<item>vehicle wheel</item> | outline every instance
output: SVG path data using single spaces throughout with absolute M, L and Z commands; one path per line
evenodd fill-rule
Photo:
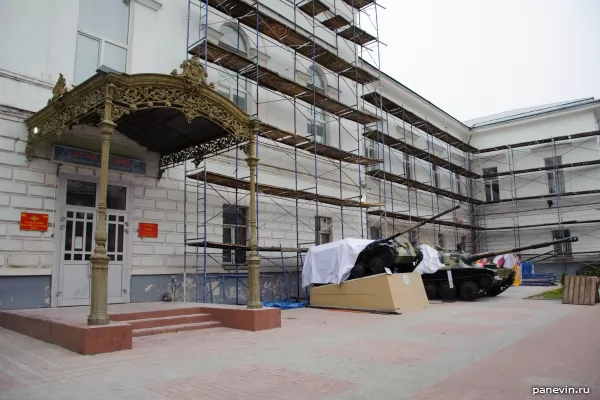
M 374 252 L 374 253 L 369 261 L 369 267 L 373 274 L 380 274 L 385 272 L 386 267 L 390 268 L 391 266 L 394 254 L 392 249 L 388 247 L 383 247 Z
M 364 261 L 360 260 L 355 263 L 355 264 L 353 268 L 351 269 L 350 276 L 354 279 L 360 278 L 364 276 L 366 271 L 366 267 Z
M 433 300 L 437 299 L 437 295 L 438 291 L 437 284 L 433 282 L 428 282 L 430 283 L 425 283 L 425 289 L 427 296 L 429 300 Z
M 450 286 L 448 282 L 443 282 L 439 284 L 438 289 L 438 295 L 441 300 L 448 301 L 452 301 L 456 300 L 457 295 L 457 291 L 456 287 L 452 288 L 450 288 Z
M 462 299 L 467 301 L 471 301 L 475 300 L 478 296 L 479 292 L 479 288 L 475 282 L 471 281 L 464 281 L 460 286 L 459 290 L 460 296 Z

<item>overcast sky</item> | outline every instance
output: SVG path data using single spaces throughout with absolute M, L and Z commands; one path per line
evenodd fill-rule
M 381 46 L 381 69 L 386 73 L 459 120 L 465 120 L 517 108 L 587 97 L 600 98 L 600 0 L 380 0 L 380 4 L 387 9 L 378 11 L 379 37 L 387 46 Z M 364 28 L 374 33 L 362 20 Z

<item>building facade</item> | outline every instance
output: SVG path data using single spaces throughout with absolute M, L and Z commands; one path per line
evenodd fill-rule
M 304 255 L 309 247 L 348 237 L 377 238 L 389 235 L 459 203 L 462 208 L 405 236 L 405 240 L 454 248 L 459 244 L 473 251 L 522 246 L 566 235 L 579 236 L 579 242 L 554 250 L 541 266 L 562 272 L 598 261 L 598 215 L 600 147 L 599 136 L 600 102 L 589 99 L 461 122 L 386 75 L 378 64 L 379 36 L 374 16 L 380 11 L 373 0 L 338 0 L 308 1 L 261 0 L 256 6 L 241 0 L 216 1 L 212 0 L 57 0 L 50 2 L 8 0 L 0 4 L 1 31 L 5 40 L 0 56 L 0 309 L 88 305 L 90 300 L 90 264 L 98 198 L 100 140 L 98 127 L 78 123 L 35 147 L 32 158 L 24 155 L 31 136 L 24 121 L 45 106 L 61 73 L 70 88 L 81 84 L 101 70 L 128 74 L 172 72 L 188 57 L 196 56 L 205 67 L 214 89 L 260 122 L 257 147 L 258 169 L 257 226 L 261 261 L 261 295 L 263 300 L 305 296 L 299 278 Z M 242 145 L 200 160 L 163 168 L 160 157 L 117 131 L 112 138 L 108 196 L 109 303 L 161 301 L 168 292 L 177 300 L 244 304 L 247 299 L 248 191 L 247 149 Z M 47 228 L 32 228 L 31 218 L 47 218 Z M 158 135 L 149 125 L 145 135 Z

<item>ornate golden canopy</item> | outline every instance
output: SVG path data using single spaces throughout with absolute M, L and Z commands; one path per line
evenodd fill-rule
M 26 120 L 29 132 L 26 154 L 30 158 L 36 145 L 54 134 L 60 139 L 64 129 L 79 124 L 99 125 L 108 114 L 117 131 L 149 150 L 160 154 L 160 170 L 192 159 L 197 166 L 202 159 L 246 141 L 256 132 L 258 121 L 253 120 L 234 103 L 214 89 L 214 85 L 206 82 L 207 74 L 196 56 L 180 64 L 182 72 L 172 71 L 170 75 L 147 73 L 138 74 L 98 73 L 73 89 L 67 90 L 65 79 L 61 73 L 53 92 L 53 96 L 45 107 Z M 105 108 L 110 112 L 105 114 Z

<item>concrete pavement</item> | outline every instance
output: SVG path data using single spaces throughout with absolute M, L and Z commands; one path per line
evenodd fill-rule
M 600 306 L 561 305 L 559 301 L 527 300 L 521 299 L 545 289 L 514 286 L 498 297 L 466 303 L 431 304 L 429 309 L 397 316 L 308 309 L 283 311 L 283 328 L 264 332 L 238 331 L 224 328 L 136 338 L 133 350 L 95 356 L 83 356 L 0 328 L 0 399 L 87 400 L 98 399 L 193 400 L 250 399 L 372 399 L 449 400 L 600 399 Z M 591 389 L 590 395 L 531 395 L 535 386 L 548 387 L 585 386 Z

